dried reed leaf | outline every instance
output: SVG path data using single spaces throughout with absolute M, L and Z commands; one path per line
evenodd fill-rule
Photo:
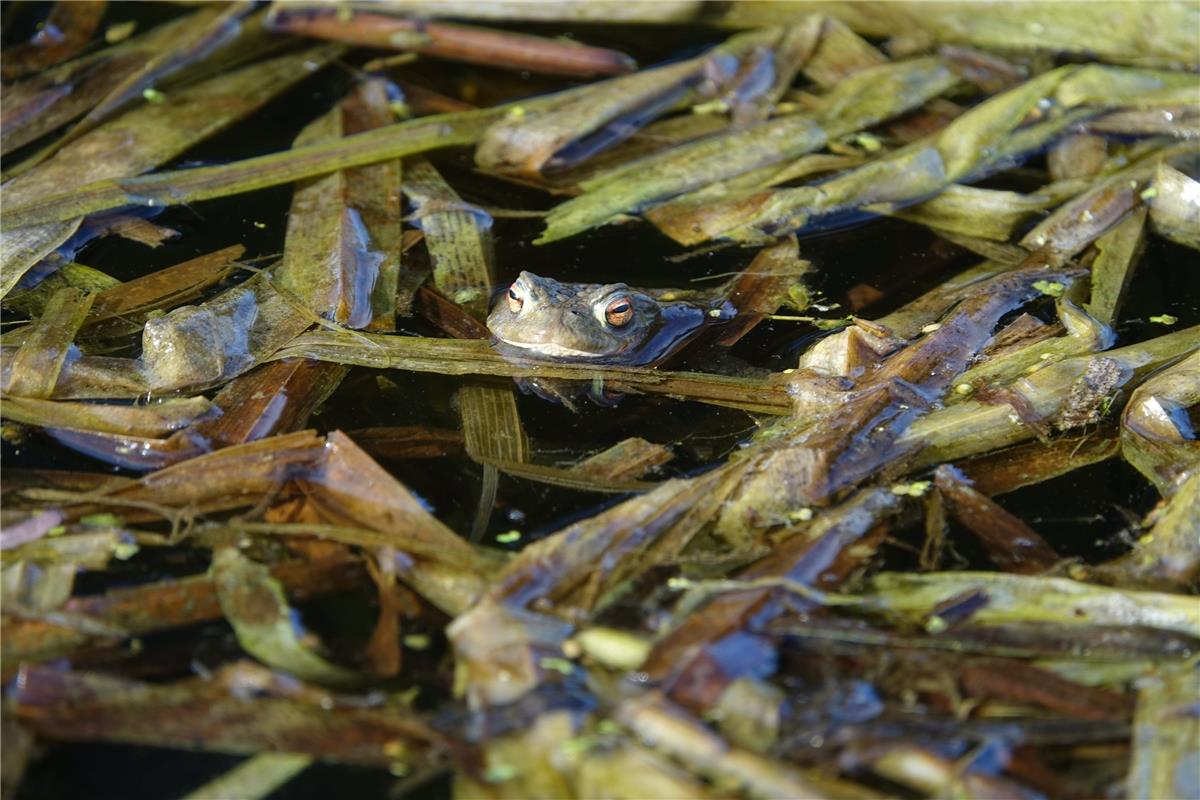
M 273 3 L 266 26 L 274 31 L 341 42 L 347 45 L 414 52 L 431 57 L 521 71 L 586 78 L 626 73 L 637 65 L 630 57 L 616 51 L 575 42 L 507 31 L 426 20 L 392 17 L 366 10 L 340 11 L 315 5 L 306 7 L 296 3 Z

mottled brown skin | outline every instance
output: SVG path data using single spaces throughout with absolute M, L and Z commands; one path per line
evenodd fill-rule
M 657 364 L 696 336 L 706 325 L 728 321 L 734 314 L 731 305 L 693 301 L 662 301 L 650 293 L 620 284 L 586 284 L 562 283 L 523 271 L 490 313 L 486 324 L 507 353 L 525 357 L 629 365 Z
M 728 301 L 664 300 L 665 294 L 631 288 L 624 284 L 594 284 L 562 283 L 524 271 L 495 304 L 486 322 L 501 353 L 516 358 L 633 366 L 656 365 L 677 352 L 709 326 L 729 321 L 736 313 Z M 558 387 L 545 392 L 544 382 L 534 379 L 522 386 L 561 402 L 568 399 Z M 600 397 L 593 390 L 592 397 L 599 402 L 612 402 L 609 396 Z

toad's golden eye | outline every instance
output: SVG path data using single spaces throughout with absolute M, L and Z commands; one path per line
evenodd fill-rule
M 523 295 L 515 283 L 509 288 L 507 300 L 510 310 L 514 313 L 519 313 L 522 309 L 524 302 Z
M 633 307 L 629 298 L 625 297 L 619 297 L 610 302 L 605 310 L 605 319 L 610 326 L 617 327 L 621 327 L 629 323 L 633 317 Z

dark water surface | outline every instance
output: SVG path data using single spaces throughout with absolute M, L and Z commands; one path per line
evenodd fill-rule
M 578 414 L 531 396 L 520 396 L 519 407 L 538 461 L 570 463 L 632 435 L 672 445 L 677 457 L 661 472 L 662 477 L 689 474 L 724 457 L 755 430 L 755 419 L 739 411 L 654 397 L 628 397 L 614 409 L 581 404 Z M 624 281 L 634 286 L 680 287 L 746 266 L 755 251 L 730 248 L 673 263 L 682 249 L 643 223 L 608 227 L 545 246 L 532 246 L 540 220 L 495 220 L 497 282 L 506 283 L 522 269 L 564 280 Z M 854 311 L 868 318 L 883 315 L 977 260 L 915 225 L 880 218 L 853 229 L 802 239 L 801 255 L 814 263 L 811 286 L 833 319 L 851 310 L 850 290 L 864 282 L 884 293 L 880 302 Z M 1140 475 L 1118 458 L 998 498 L 999 503 L 1031 524 L 1063 555 L 1093 563 L 1127 550 L 1130 527 L 1154 505 L 1158 495 Z M 135 800 L 178 796 L 236 765 L 237 757 L 80 742 L 50 746 L 29 769 L 17 800 L 76 798 Z M 245 245 L 247 260 L 281 253 L 292 189 L 280 187 L 167 210 L 155 221 L 182 233 L 155 251 L 111 236 L 79 252 L 78 260 L 124 280 L 236 243 Z M 456 426 L 455 378 L 355 368 L 309 423 L 320 431 L 390 425 Z M 186 154 L 174 167 L 214 163 L 287 148 L 299 129 L 340 99 L 362 57 L 354 56 L 308 79 L 246 121 Z M 1145 320 L 1166 313 L 1179 317 L 1178 328 L 1200 322 L 1200 274 L 1194 253 L 1153 237 L 1148 246 L 1118 325 L 1118 346 L 1161 334 L 1164 329 Z M 502 476 L 486 543 L 513 527 L 525 532 L 524 543 L 616 499 Z M 469 529 L 479 495 L 480 469 L 463 456 L 384 464 L 426 500 L 442 520 L 464 535 Z M 270 798 L 389 797 L 397 779 L 383 770 L 316 765 Z M 546 195 L 480 176 L 471 170 L 468 151 L 439 153 L 433 159 L 467 202 L 516 209 L 545 209 L 553 203 Z M 821 333 L 806 323 L 774 321 L 762 325 L 735 348 L 735 355 L 757 366 L 783 370 Z M 604 28 L 588 43 L 611 44 L 633 54 L 644 64 L 686 53 L 715 40 L 711 31 L 679 30 L 677 36 Z M 234 645 L 226 625 L 210 625 L 173 633 L 173 669 L 160 666 L 146 677 L 169 679 L 188 674 L 195 663 L 217 664 Z M 450 93 L 467 80 L 485 88 L 503 86 L 492 102 L 564 84 L 424 61 L 421 67 L 432 85 Z M 18 445 L 2 443 L 5 466 L 120 471 L 35 436 Z M 79 590 L 97 593 L 115 584 L 202 571 L 207 565 L 201 556 L 80 579 Z M 884 556 L 899 565 L 908 563 L 922 533 L 900 530 Z M 136 16 L 143 22 L 177 13 L 174 6 L 133 9 L 130 4 L 110 3 L 112 21 Z M 985 560 L 968 538 L 951 534 L 952 557 L 979 567 Z M 417 793 L 427 797 L 448 796 L 448 781 L 436 780 Z M 318 630 L 337 626 L 315 613 L 305 621 Z

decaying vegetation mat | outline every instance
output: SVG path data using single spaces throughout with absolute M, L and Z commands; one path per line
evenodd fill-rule
M 34 739 L 114 742 L 244 754 L 250 758 L 194 796 L 262 797 L 316 760 L 390 768 L 405 789 L 451 772 L 457 797 L 1187 797 L 1196 795 L 1200 545 L 1200 329 L 1161 313 L 1129 335 L 1124 304 L 1150 237 L 1200 247 L 1200 57 L 1195 4 L 652 3 L 395 3 L 359 10 L 290 4 L 205 6 L 145 31 L 104 25 L 104 2 L 56 3 L 49 21 L 57 32 L 4 50 L 3 407 L 5 437 L 43 436 L 131 475 L 5 466 L 3 524 L 4 785 L 14 792 Z M 514 362 L 492 351 L 482 322 L 497 275 L 491 221 L 521 211 L 470 204 L 426 152 L 470 149 L 479 174 L 554 196 L 538 244 L 617 224 L 694 248 L 745 247 L 744 271 L 724 285 L 740 313 L 718 351 L 773 315 L 808 321 L 825 329 L 786 371 L 742 378 L 690 369 Z M 570 466 L 538 459 L 509 378 L 535 376 L 744 410 L 758 423 L 741 448 L 686 476 L 660 479 L 671 445 L 629 437 Z M 840 317 L 810 304 L 803 236 L 890 215 L 922 226 L 978 260 L 884 317 Z M 177 233 L 154 223 L 160 209 L 287 184 L 294 188 L 282 255 L 250 261 L 233 240 L 202 256 L 122 282 L 75 260 L 89 242 L 117 235 L 154 247 Z M 1085 564 L 993 499 L 1108 459 L 1125 459 L 1162 495 L 1119 558 Z M 355 366 L 394 370 L 397 381 L 454 375 L 461 428 L 393 427 L 314 433 L 307 421 Z M 204 166 L 162 168 L 315 73 L 354 64 L 346 97 L 301 130 L 290 149 Z M 525 545 L 519 530 L 484 543 L 501 479 L 617 495 L 559 530 Z M 405 71 L 412 62 L 443 59 L 550 76 L 560 90 L 476 107 L 423 86 Z M 476 513 L 454 529 L 380 462 L 468 458 L 478 475 Z M 644 69 L 608 43 L 681 24 L 710 31 L 714 47 Z M 336 648 L 300 626 L 294 609 L 370 588 L 374 608 Z M 217 669 L 193 673 L 157 635 L 225 619 L 237 644 Z M 175 554 L 195 570 L 128 582 L 129 566 Z M 903 530 L 924 532 L 908 569 L 883 556 Z M 992 569 L 954 568 L 953 537 L 968 537 Z M 108 589 L 81 591 L 77 581 L 111 573 Z

